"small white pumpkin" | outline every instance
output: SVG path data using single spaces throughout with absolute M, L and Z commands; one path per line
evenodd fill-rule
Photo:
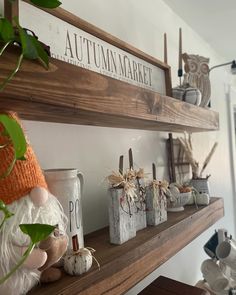
M 179 189 L 178 188 L 175 184 L 170 184 L 169 186 L 170 196 L 170 200 L 174 200 L 178 198 L 180 193 Z
M 189 87 L 185 89 L 185 92 L 183 97 L 183 101 L 185 101 L 185 102 L 199 106 L 201 102 L 202 98 L 202 95 L 199 89 L 197 88 L 191 87 Z
M 82 248 L 78 250 L 78 251 L 66 254 L 64 258 L 64 269 L 68 274 L 73 275 L 80 275 L 86 272 L 90 269 L 92 265 L 93 260 L 94 258 L 97 263 L 99 268 L 101 267 L 93 255 L 95 251 L 94 249 L 90 248 Z
M 198 88 L 192 87 L 188 84 L 183 84 L 182 86 L 178 86 L 172 89 L 172 96 L 177 99 L 180 100 L 185 101 L 185 102 L 199 106 L 201 102 L 202 97 L 201 92 Z
M 200 193 L 202 194 L 197 194 L 196 199 L 198 200 L 196 200 L 198 205 L 209 205 L 210 201 L 210 198 L 208 194 L 206 193 Z
M 192 205 L 196 203 L 196 205 L 209 205 L 210 201 L 210 198 L 208 194 L 206 193 L 195 193 L 197 192 L 193 193 L 187 204 L 188 205 Z
M 172 97 L 174 98 L 182 101 L 184 96 L 185 90 L 186 89 L 180 86 L 176 86 L 178 87 L 172 88 Z

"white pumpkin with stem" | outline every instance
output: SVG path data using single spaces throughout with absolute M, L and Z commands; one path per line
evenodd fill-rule
M 100 271 L 100 265 L 96 258 L 95 258 L 93 254 L 96 251 L 92 248 L 88 247 L 86 248 L 82 248 L 77 251 L 73 251 L 72 253 L 68 253 L 64 258 L 64 269 L 68 274 L 73 275 L 80 275 L 86 272 L 90 269 L 92 265 L 93 259 L 95 260 L 98 266 L 98 267 Z

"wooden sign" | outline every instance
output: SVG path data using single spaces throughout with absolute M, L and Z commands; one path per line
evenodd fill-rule
M 171 85 L 170 84 L 170 67 L 166 64 L 148 55 L 107 33 L 84 21 L 72 14 L 60 8 L 47 10 L 40 9 L 34 6 L 28 1 L 19 1 L 19 19 L 22 26 L 31 30 L 39 37 L 39 40 L 50 46 L 52 57 L 63 61 L 128 83 L 134 85 L 154 91 L 164 95 L 170 94 Z

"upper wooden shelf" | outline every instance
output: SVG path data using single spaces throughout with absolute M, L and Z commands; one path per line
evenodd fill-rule
M 204 131 L 217 130 L 219 127 L 219 116 L 216 112 L 179 101 L 170 97 L 164 96 L 149 90 L 128 84 L 76 66 L 51 58 L 50 67 L 49 72 L 36 62 L 28 61 L 24 61 L 22 66 L 19 72 L 0 94 L 0 108 L 17 111 L 24 119 L 88 125 L 116 127 L 135 129 L 155 130 L 176 132 L 189 131 L 193 132 L 198 131 Z M 17 48 L 11 48 L 1 57 L 0 70 L 0 78 L 1 80 L 9 74 L 10 70 L 15 67 L 17 56 Z
M 112 295 L 123 294 L 149 274 L 175 254 L 218 220 L 224 216 L 224 211 L 223 200 L 220 198 L 212 198 L 209 206 L 200 207 L 197 209 L 193 206 L 186 206 L 184 211 L 176 213 L 168 213 L 168 221 L 155 227 L 149 227 L 138 232 L 136 237 L 120 246 L 114 246 L 109 243 L 108 227 L 90 234 L 85 237 L 85 245 L 90 246 L 96 249 L 95 255 L 101 265 L 100 272 L 95 266 L 87 273 L 79 277 L 75 277 L 64 275 L 60 281 L 39 287 L 28 293 L 31 295 L 73 295 L 82 294 L 86 295 L 101 294 L 108 294 Z

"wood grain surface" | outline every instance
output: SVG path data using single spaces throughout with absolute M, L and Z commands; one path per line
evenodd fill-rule
M 163 70 L 164 70 L 166 87 L 166 94 L 170 96 L 172 91 L 171 78 L 171 69 L 169 65 L 150 55 L 138 49 L 124 41 L 123 41 L 107 32 L 82 19 L 68 11 L 60 7 L 54 9 L 49 9 L 39 8 L 46 12 L 86 32 L 110 44 L 131 54 Z M 35 6 L 28 0 L 22 0 L 29 4 Z M 14 1 L 20 1 L 16 0 Z
M 11 23 L 15 25 L 13 18 L 15 17 L 19 17 L 19 2 L 20 1 L 16 0 L 13 2 L 6 0 L 4 0 L 4 17 L 6 17 Z
M 85 246 L 89 246 L 96 249 L 95 255 L 101 265 L 100 271 L 95 266 L 87 273 L 79 277 L 73 277 L 66 275 L 59 281 L 54 283 L 38 287 L 29 293 L 31 295 L 54 295 L 58 294 L 63 295 L 75 295 L 79 294 L 88 295 L 108 294 L 110 295 L 123 294 L 184 247 L 223 216 L 224 212 L 223 200 L 220 198 L 211 198 L 210 205 L 196 209 L 195 206 L 186 206 L 184 211 L 176 213 L 168 213 L 168 221 L 155 227 L 149 227 L 138 232 L 136 237 L 121 245 L 117 246 L 111 245 L 109 241 L 108 227 L 90 234 L 85 237 Z
M 19 112 L 22 118 L 36 120 L 90 125 L 141 129 L 180 132 L 184 130 L 197 131 L 217 130 L 219 127 L 219 120 L 218 113 L 211 110 L 202 108 L 167 97 L 146 89 L 131 85 L 127 83 L 51 58 L 50 68 L 47 72 L 39 63 L 25 60 L 20 71 L 0 94 L 0 109 L 10 109 Z M 0 80 L 7 76 L 14 67 L 17 59 L 17 48 L 14 47 L 9 49 L 1 58 L 0 69 Z
M 177 281 L 163 276 L 160 276 L 153 282 L 148 286 L 141 292 L 140 291 L 139 295 L 208 295 L 210 294 L 206 291 L 202 289 L 186 284 Z

